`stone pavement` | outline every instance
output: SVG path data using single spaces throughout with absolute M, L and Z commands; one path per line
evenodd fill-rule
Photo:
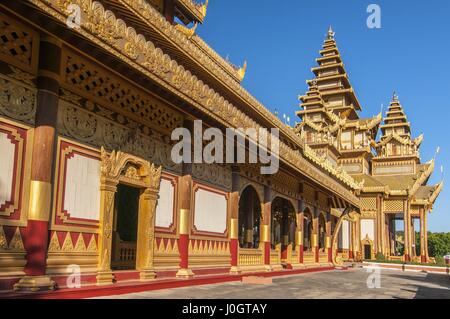
M 431 274 L 399 271 L 382 269 L 380 279 L 380 288 L 368 289 L 367 280 L 371 274 L 365 269 L 338 270 L 281 277 L 274 277 L 272 284 L 265 285 L 257 284 L 245 284 L 237 282 L 161 290 L 114 296 L 109 298 L 131 298 L 148 299 L 152 298 L 165 299 L 206 299 L 210 298 L 217 299 L 266 299 L 270 298 L 281 299 L 411 299 L 416 298 L 420 299 L 427 298 L 450 299 L 450 276 L 439 274 Z

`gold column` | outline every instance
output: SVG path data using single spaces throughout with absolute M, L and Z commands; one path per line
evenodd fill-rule
M 409 200 L 405 200 L 404 203 L 404 254 L 406 259 L 408 260 L 411 256 L 411 243 L 410 232 L 411 228 L 410 209 L 408 201 Z
M 117 181 L 113 180 L 105 179 L 102 183 L 100 191 L 100 226 L 99 233 L 100 231 L 99 240 L 99 257 L 97 278 L 97 285 L 104 285 L 113 284 L 114 276 L 111 269 L 111 258 L 112 236 L 113 227 L 114 207 L 115 194 L 117 190 Z
M 156 274 L 154 270 L 154 226 L 156 206 L 158 197 L 158 193 L 147 188 L 143 193 L 140 198 L 138 224 L 138 235 L 136 262 L 136 268 L 140 273 L 140 277 L 141 281 L 150 280 L 155 278 Z
M 426 260 L 428 263 L 429 258 L 428 243 L 427 223 L 427 211 L 424 211 L 424 236 L 425 250 L 425 254 Z

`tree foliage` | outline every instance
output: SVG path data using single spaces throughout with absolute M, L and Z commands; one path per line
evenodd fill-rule
M 448 233 L 436 233 L 428 232 L 428 244 L 429 256 L 434 257 L 441 257 L 445 255 L 450 254 L 450 232 Z

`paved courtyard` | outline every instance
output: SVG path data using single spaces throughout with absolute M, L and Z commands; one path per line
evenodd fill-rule
M 219 299 L 266 299 L 270 298 L 281 299 L 407 299 L 440 298 L 450 299 L 450 276 L 446 275 L 396 271 L 382 269 L 379 283 L 381 287 L 370 289 L 367 284 L 367 279 L 372 274 L 363 268 L 345 270 L 337 270 L 315 273 L 309 273 L 285 277 L 273 277 L 273 283 L 268 285 L 246 284 L 237 282 L 180 288 L 136 293 L 115 296 L 111 298 L 132 298 L 147 299 L 151 298 L 166 299 L 206 299 L 210 298 Z M 376 280 L 371 283 L 376 284 Z

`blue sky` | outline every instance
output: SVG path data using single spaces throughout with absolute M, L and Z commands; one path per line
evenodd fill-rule
M 314 66 L 328 26 L 332 25 L 336 34 L 336 39 L 350 79 L 363 108 L 362 117 L 372 116 L 380 112 L 381 104 L 388 106 L 393 90 L 397 91 L 408 118 L 411 123 L 414 137 L 424 132 L 425 139 L 421 149 L 422 160 L 427 161 L 433 157 L 437 146 L 442 148 L 436 160 L 436 170 L 429 183 L 436 183 L 446 176 L 446 169 L 450 171 L 450 154 L 447 139 L 449 135 L 450 67 L 450 28 L 448 23 L 450 14 L 450 0 L 413 1 L 401 0 L 344 1 L 328 0 L 221 0 L 210 0 L 206 21 L 197 28 L 197 33 L 219 53 L 237 65 L 242 65 L 244 60 L 248 60 L 248 68 L 243 85 L 272 112 L 276 107 L 280 114 L 289 114 L 292 124 L 296 119 L 294 112 L 299 109 L 297 95 L 306 93 L 307 87 L 305 80 L 313 78 L 310 68 Z M 450 219 L 448 187 L 444 188 L 429 218 L 429 229 L 433 231 L 450 231 Z M 369 29 L 365 23 L 369 14 L 365 11 L 371 2 L 381 6 L 381 29 Z M 439 170 L 444 164 L 444 176 Z

